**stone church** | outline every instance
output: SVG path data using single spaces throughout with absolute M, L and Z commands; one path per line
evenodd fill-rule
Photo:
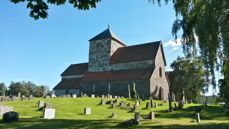
M 163 51 L 163 47 L 161 41 L 158 41 L 135 45 L 131 46 L 127 46 L 113 33 L 109 27 L 107 29 L 89 40 L 90 44 L 89 51 L 89 60 L 87 63 L 71 64 L 61 75 L 62 79 L 53 89 L 54 93 L 58 96 L 69 94 L 76 94 L 78 97 L 82 93 L 89 95 L 93 94 L 98 95 L 105 95 L 109 94 L 112 95 L 128 97 L 129 93 L 130 85 L 135 84 L 135 88 L 141 99 L 142 98 L 147 98 L 151 97 L 163 100 L 167 100 L 168 96 L 169 88 L 168 79 L 165 73 L 166 59 Z

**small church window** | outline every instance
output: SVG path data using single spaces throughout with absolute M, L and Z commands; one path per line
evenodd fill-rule
M 162 77 L 162 69 L 163 68 L 159 67 L 159 76 Z

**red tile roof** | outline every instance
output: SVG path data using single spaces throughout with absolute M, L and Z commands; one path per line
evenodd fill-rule
M 68 67 L 61 75 L 62 76 L 77 75 L 79 75 L 86 74 L 84 73 L 88 71 L 88 63 L 82 63 L 80 64 L 73 64 Z
M 53 88 L 54 90 L 63 89 L 75 89 L 80 87 L 80 82 L 82 78 L 72 78 L 70 79 L 63 79 Z
M 142 80 L 149 79 L 151 76 L 153 72 L 154 68 L 150 69 L 138 69 L 128 70 L 114 71 L 98 72 L 87 72 L 84 77 L 83 76 L 82 82 L 88 82 L 105 81 L 115 81 L 132 80 Z
M 161 41 L 157 41 L 155 42 L 154 42 L 143 44 L 131 46 L 118 48 L 111 58 L 111 59 L 110 63 L 112 64 L 121 63 L 137 61 L 148 60 L 154 60 L 158 51 L 159 48 L 161 44 Z

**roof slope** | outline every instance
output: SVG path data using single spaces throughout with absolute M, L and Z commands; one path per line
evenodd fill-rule
M 118 48 L 114 54 L 112 55 L 110 63 L 112 64 L 128 62 L 138 61 L 147 60 L 151 60 L 155 59 L 156 55 L 158 51 L 159 46 L 161 45 L 161 41 L 155 41 L 157 42 L 152 42 L 144 44 L 137 45 L 125 47 Z
M 122 41 L 117 37 L 119 36 L 117 36 L 112 32 L 110 28 L 109 28 L 105 30 L 94 37 L 89 40 L 90 41 L 92 41 L 104 39 L 111 38 L 115 40 L 119 43 L 124 46 L 126 46 L 126 45 L 122 43 Z
M 77 75 L 79 75 L 86 74 L 84 73 L 88 71 L 88 63 L 82 63 L 80 64 L 73 64 L 68 67 L 61 75 L 62 76 Z
M 98 72 L 90 72 L 86 73 L 82 80 L 82 82 L 88 82 L 105 81 L 114 81 L 131 80 L 142 80 L 149 79 L 151 76 L 154 70 L 154 68 L 150 68 L 152 69 L 142 69 L 126 70 L 114 71 Z
M 53 88 L 54 90 L 63 89 L 73 89 L 81 87 L 80 86 L 80 82 L 82 78 L 73 78 L 69 79 L 63 79 Z

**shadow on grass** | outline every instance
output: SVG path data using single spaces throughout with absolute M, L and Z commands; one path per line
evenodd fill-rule
M 35 119 L 31 118 L 33 119 L 22 119 L 21 118 L 19 122 L 8 123 L 4 123 L 0 122 L 0 128 L 9 129 L 57 129 L 70 129 L 87 128 L 94 129 L 113 128 L 144 128 L 163 129 L 228 129 L 229 127 L 229 123 L 216 124 L 212 124 L 186 125 L 151 125 L 150 123 L 139 125 L 130 125 L 125 122 L 117 120 L 109 120 L 111 119 L 103 120 L 77 120 L 59 119 L 51 120 Z
M 166 110 L 162 111 L 157 111 L 156 117 L 165 118 L 174 118 L 178 119 L 187 118 L 191 118 L 191 119 L 195 118 L 195 106 L 191 106 L 189 107 L 184 109 L 171 112 L 165 111 Z M 209 107 L 205 107 L 200 113 L 201 119 L 203 120 L 207 120 L 222 119 L 220 118 L 224 119 L 229 120 L 229 117 L 227 117 L 222 106 L 207 106 Z

